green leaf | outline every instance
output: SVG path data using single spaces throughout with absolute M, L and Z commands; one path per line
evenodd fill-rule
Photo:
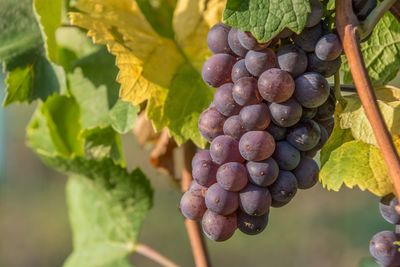
M 344 129 L 350 129 L 355 139 L 363 141 L 363 142 L 377 146 L 376 140 L 368 119 L 366 116 L 360 100 L 357 95 L 346 96 L 347 106 L 340 115 L 340 126 Z M 392 86 L 387 86 L 385 87 L 376 88 L 377 101 L 382 114 L 388 128 L 391 134 L 400 135 L 400 89 Z
M 393 79 L 394 79 L 400 68 L 400 23 L 390 12 L 386 12 L 374 29 L 370 37 L 365 41 L 361 43 L 361 49 L 369 76 L 374 86 L 384 85 Z M 345 83 L 349 83 L 353 82 L 349 67 L 344 56 L 344 63 L 342 69 L 344 72 L 343 78 Z
M 61 25 L 62 21 L 62 16 L 63 0 L 34 0 L 34 7 L 41 27 L 43 39 L 45 40 L 46 44 L 46 48 L 49 59 L 56 63 L 59 63 L 59 54 L 57 42 L 56 37 L 56 32 L 57 28 Z
M 231 26 L 244 31 L 250 31 L 259 41 L 269 41 L 283 30 L 283 29 L 288 28 L 299 34 L 304 28 L 308 15 L 311 11 L 309 1 L 307 0 L 228 0 L 223 16 L 224 22 Z
M 119 100 L 114 106 L 109 113 L 111 124 L 114 130 L 122 134 L 128 133 L 133 127 L 135 123 L 137 116 L 138 111 L 139 113 L 139 108 L 134 106 L 129 102 L 126 102 Z
M 0 13 L 1 17 L 0 24 L 0 62 L 7 62 L 11 61 L 16 57 L 26 53 L 30 51 L 39 49 L 43 44 L 39 27 L 34 16 L 32 6 L 32 0 L 0 0 L 0 7 L 1 5 Z
M 49 62 L 41 53 L 34 53 L 30 55 L 24 55 L 22 61 L 28 61 L 20 65 L 15 61 L 12 63 L 18 65 L 15 67 L 11 66 L 11 63 L 6 66 L 8 71 L 6 78 L 6 97 L 3 104 L 6 106 L 13 103 L 20 102 L 25 102 L 30 103 L 38 98 L 44 100 L 49 96 L 56 92 L 58 93 L 63 92 L 66 90 L 65 74 L 62 68 Z
M 357 140 L 353 140 L 345 143 L 336 149 L 332 151 L 328 160 L 323 166 L 320 172 L 320 181 L 322 182 L 323 186 L 330 190 L 338 191 L 343 184 L 350 188 L 357 186 L 362 190 L 367 190 L 378 196 L 383 196 L 392 192 L 393 188 L 390 177 L 388 175 L 386 165 L 378 148 L 376 147 Z M 400 143 L 397 139 L 396 146 L 400 149 Z

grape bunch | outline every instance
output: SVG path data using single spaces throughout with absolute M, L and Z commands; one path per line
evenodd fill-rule
M 323 10 L 321 3 L 315 0 L 312 5 L 312 12 L 302 33 L 297 35 L 289 30 L 282 31 L 272 42 L 260 43 L 250 34 L 220 23 L 210 29 L 207 39 L 208 47 L 214 53 L 203 65 L 202 78 L 209 85 L 217 89 L 212 103 L 200 116 L 198 126 L 202 136 L 210 142 L 210 149 L 198 151 L 192 162 L 192 175 L 194 179 L 188 191 L 184 193 L 180 205 L 181 212 L 186 218 L 201 221 L 203 230 L 207 237 L 216 241 L 223 241 L 229 239 L 237 229 L 246 234 L 254 235 L 263 231 L 268 223 L 270 207 L 281 207 L 289 203 L 299 189 L 308 189 L 315 185 L 318 179 L 319 168 L 313 158 L 327 140 L 333 129 L 336 100 L 326 78 L 336 73 L 340 66 L 342 50 L 341 43 L 337 35 L 329 31 L 322 18 Z
M 369 250 L 371 254 L 379 265 L 385 267 L 400 267 L 400 251 L 399 253 L 400 246 L 395 244 L 395 242 L 400 242 L 400 214 L 397 212 L 395 207 L 399 204 L 397 198 L 396 199 L 392 193 L 382 198 L 379 205 L 379 209 L 381 214 L 384 219 L 390 223 L 395 225 L 395 231 L 382 231 L 374 235 L 370 242 Z

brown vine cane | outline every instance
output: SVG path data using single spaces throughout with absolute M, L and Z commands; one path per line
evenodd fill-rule
M 341 39 L 344 51 L 346 55 L 353 78 L 356 89 L 367 117 L 372 127 L 373 131 L 375 137 L 387 167 L 389 175 L 393 183 L 396 196 L 400 198 L 400 160 L 392 139 L 387 127 L 385 123 L 377 102 L 376 96 L 372 87 L 365 65 L 363 57 L 361 53 L 357 28 L 359 24 L 358 20 L 353 11 L 352 6 L 352 0 L 336 0 L 336 27 Z M 397 207 L 399 213 L 400 209 Z
M 185 225 L 188 235 L 196 267 L 211 267 L 211 264 L 207 249 L 202 233 L 201 228 L 198 222 L 189 219 L 185 219 Z M 195 153 L 196 149 L 193 143 L 188 142 L 183 146 L 184 152 L 184 164 L 182 174 L 181 188 L 182 192 L 186 192 L 188 189 L 192 180 L 191 169 L 191 161 Z

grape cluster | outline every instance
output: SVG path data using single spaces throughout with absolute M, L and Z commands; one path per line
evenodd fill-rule
M 222 241 L 231 237 L 237 228 L 245 234 L 253 235 L 262 232 L 267 226 L 270 207 L 280 207 L 289 203 L 299 189 L 308 189 L 315 185 L 318 179 L 319 167 L 313 158 L 327 140 L 333 129 L 333 116 L 336 100 L 326 78 L 336 73 L 341 64 L 340 57 L 342 53 L 341 43 L 337 35 L 330 32 L 322 20 L 323 8 L 319 1 L 315 0 L 306 27 L 299 36 L 286 29 L 271 42 L 260 43 L 250 34 L 220 23 L 210 29 L 207 39 L 208 47 L 214 54 L 203 64 L 202 75 L 203 79 L 208 85 L 217 88 L 213 102 L 200 116 L 198 126 L 202 136 L 211 143 L 209 149 L 198 151 L 192 162 L 192 173 L 194 180 L 189 189 L 181 198 L 180 209 L 184 216 L 193 220 L 201 220 L 204 233 L 212 240 Z
M 380 266 L 387 267 L 400 267 L 400 251 L 399 253 L 400 246 L 395 244 L 395 242 L 400 242 L 400 214 L 397 212 L 395 207 L 399 204 L 397 198 L 396 199 L 392 193 L 390 195 L 383 197 L 380 202 L 379 207 L 380 212 L 383 218 L 390 223 L 396 225 L 395 231 L 382 231 L 374 235 L 370 242 L 370 247 L 369 245 L 370 252 Z

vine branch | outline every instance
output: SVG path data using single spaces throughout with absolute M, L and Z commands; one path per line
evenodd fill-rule
M 148 258 L 162 266 L 167 267 L 178 267 L 178 265 L 176 263 L 169 259 L 164 256 L 152 248 L 144 244 L 138 244 L 135 249 L 135 252 L 144 256 Z
M 210 267 L 211 263 L 203 236 L 201 230 L 199 223 L 193 220 L 185 219 L 185 226 L 187 231 L 191 246 L 192 252 L 194 259 L 196 267 Z M 181 188 L 182 192 L 186 192 L 188 189 L 192 180 L 191 171 L 191 160 L 195 153 L 196 148 L 190 141 L 184 145 L 184 165 L 182 173 L 182 177 Z
M 397 1 L 398 0 L 383 0 L 377 7 L 373 9 L 371 13 L 368 16 L 360 25 L 358 29 L 360 37 L 361 41 L 362 40 L 369 36 L 372 32 L 374 28 L 381 18 Z
M 400 160 L 390 134 L 384 121 L 378 106 L 376 97 L 370 81 L 360 49 L 358 31 L 358 21 L 353 11 L 351 0 L 336 0 L 336 23 L 337 29 L 342 41 L 345 54 L 346 54 L 356 89 L 368 119 L 372 127 L 373 132 L 387 167 L 394 186 L 395 193 L 398 198 L 400 197 Z

